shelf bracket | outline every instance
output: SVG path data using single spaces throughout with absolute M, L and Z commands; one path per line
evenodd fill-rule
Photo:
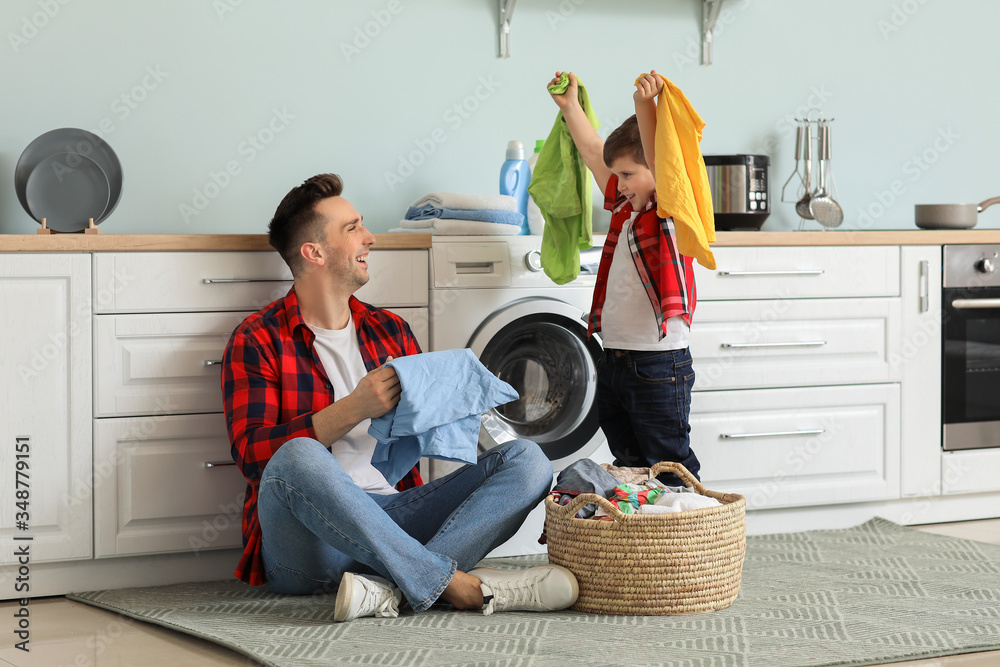
M 711 65 L 713 61 L 714 32 L 722 6 L 724 0 L 703 0 L 703 7 L 702 16 L 703 20 L 702 29 L 702 52 L 701 65 Z
M 499 58 L 505 59 L 510 57 L 510 43 L 511 21 L 514 10 L 516 4 L 516 0 L 498 0 L 499 4 Z

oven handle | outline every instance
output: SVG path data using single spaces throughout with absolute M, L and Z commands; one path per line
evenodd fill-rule
M 1000 308 L 1000 298 L 982 298 L 980 299 L 955 299 L 951 302 L 951 306 L 957 310 L 976 309 L 987 309 Z

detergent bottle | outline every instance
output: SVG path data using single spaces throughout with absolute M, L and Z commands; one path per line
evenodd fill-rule
M 530 181 L 530 168 L 526 159 L 524 146 L 521 141 L 510 141 L 507 146 L 506 159 L 501 168 L 499 184 L 499 194 L 513 196 L 517 202 L 517 209 L 524 217 L 521 228 L 520 234 L 525 235 L 530 233 L 528 222 L 528 188 Z

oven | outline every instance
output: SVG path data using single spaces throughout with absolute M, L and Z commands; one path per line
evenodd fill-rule
M 1000 447 L 1000 266 L 1000 245 L 944 245 L 942 356 L 943 448 L 949 450 Z

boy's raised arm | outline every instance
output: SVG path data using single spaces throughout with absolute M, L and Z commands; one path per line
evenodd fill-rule
M 633 96 L 635 104 L 636 116 L 644 155 L 647 165 L 655 180 L 655 163 L 656 97 L 663 89 L 663 79 L 652 69 L 649 73 L 645 73 L 639 76 L 636 82 L 636 90 Z
M 578 81 L 571 71 L 568 75 L 570 84 L 564 94 L 549 93 L 561 111 L 575 145 L 582 159 L 593 175 L 603 196 L 612 172 L 604 162 L 603 155 L 604 142 L 591 125 L 579 101 L 578 90 Z M 556 76 L 547 85 L 555 84 L 562 73 L 556 71 Z

